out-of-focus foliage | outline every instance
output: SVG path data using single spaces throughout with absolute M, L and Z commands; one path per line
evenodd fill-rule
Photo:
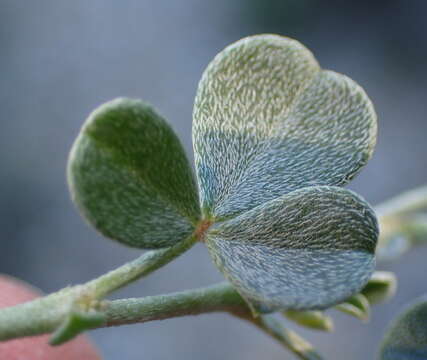
M 423 296 L 415 301 L 402 312 L 392 323 L 385 336 L 381 346 L 379 360 L 422 360 L 427 358 L 427 296 Z
M 288 310 L 283 313 L 285 317 L 302 326 L 305 327 L 316 330 L 329 331 L 333 331 L 333 322 L 332 318 L 328 316 L 322 311 L 306 311 Z
M 380 221 L 381 234 L 378 249 L 378 259 L 388 261 L 396 259 L 410 249 L 411 247 L 427 243 L 427 186 L 422 186 L 408 191 L 393 198 L 376 207 L 376 211 L 379 217 Z

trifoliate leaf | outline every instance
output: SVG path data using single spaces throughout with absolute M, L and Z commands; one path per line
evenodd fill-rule
M 68 176 L 72 197 L 87 220 L 106 236 L 131 246 L 142 248 L 159 248 L 172 245 L 190 235 L 199 217 L 198 197 L 195 183 L 189 163 L 179 140 L 165 120 L 161 117 L 149 106 L 141 101 L 126 99 L 117 99 L 101 106 L 90 115 L 74 145 L 69 159 Z
M 364 321 L 368 321 L 370 316 L 370 304 L 367 298 L 362 294 L 356 294 L 349 298 L 344 302 L 338 305 L 334 308 L 342 312 L 357 318 L 358 319 Z
M 422 360 L 427 359 L 427 296 L 423 296 L 409 306 L 393 321 L 382 342 L 379 357 L 380 360 Z
M 343 185 L 353 178 L 371 156 L 376 140 L 376 117 L 372 104 L 362 88 L 346 76 L 330 71 L 322 70 L 309 50 L 295 40 L 274 35 L 258 35 L 243 39 L 226 48 L 214 58 L 207 68 L 200 81 L 194 108 L 193 133 L 196 167 L 200 188 L 203 211 L 206 216 L 222 219 L 241 213 L 299 188 L 316 185 Z
M 289 319 L 302 326 L 313 329 L 318 330 L 327 331 L 329 332 L 333 330 L 333 320 L 322 311 L 303 311 L 291 310 L 287 310 L 283 312 L 284 316 Z
M 390 272 L 382 271 L 375 271 L 372 276 L 361 292 L 369 302 L 372 305 L 386 301 L 395 295 L 397 285 L 397 280 L 394 274 Z
M 350 191 L 337 187 L 319 186 L 300 189 L 259 206 L 237 217 L 214 225 L 207 231 L 206 240 L 210 253 L 218 267 L 242 295 L 246 299 L 260 311 L 291 309 L 300 310 L 323 309 L 341 302 L 360 291 L 369 279 L 373 271 L 375 262 L 374 254 L 378 233 L 377 221 L 373 211 L 365 201 Z

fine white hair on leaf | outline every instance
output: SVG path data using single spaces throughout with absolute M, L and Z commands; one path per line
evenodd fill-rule
M 374 212 L 366 202 L 351 191 L 341 188 L 325 186 L 316 186 L 297 190 L 261 205 L 235 218 L 218 223 L 208 230 L 206 243 L 215 263 L 234 286 L 249 302 L 261 311 L 288 309 L 323 309 L 341 302 L 362 289 L 372 274 L 375 264 L 374 254 L 378 235 L 378 226 Z
M 317 185 L 343 185 L 352 179 L 372 154 L 376 139 L 376 117 L 372 104 L 362 88 L 346 76 L 320 68 L 312 53 L 297 41 L 275 35 L 258 35 L 243 39 L 231 45 L 218 54 L 206 69 L 199 84 L 193 112 L 193 140 L 202 207 L 205 214 L 218 219 L 234 216 L 272 199 L 302 187 Z
M 128 99 L 116 99 L 100 106 L 90 115 L 75 142 L 69 158 L 68 177 L 72 198 L 88 221 L 104 235 L 127 245 L 140 248 L 160 248 L 173 245 L 191 235 L 200 216 L 196 183 L 184 151 L 179 140 L 166 121 L 148 105 L 141 101 Z

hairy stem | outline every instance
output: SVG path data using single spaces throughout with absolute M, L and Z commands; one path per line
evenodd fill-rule
M 195 242 L 196 238 L 192 237 L 176 245 L 165 249 L 149 251 L 145 253 L 137 259 L 85 284 L 69 287 L 44 297 L 22 304 L 0 310 L 0 340 L 5 340 L 17 337 L 28 336 L 52 332 L 65 321 L 76 304 L 84 310 L 93 310 L 99 312 L 100 299 L 133 281 L 147 275 L 171 261 L 191 247 Z
M 250 310 L 242 298 L 229 283 L 221 283 L 212 286 L 164 295 L 152 296 L 140 298 L 117 300 L 104 302 L 102 310 L 106 315 L 106 320 L 103 326 L 114 326 L 126 324 L 141 323 L 155 320 L 214 312 L 226 312 L 244 314 L 251 316 Z
M 85 284 L 85 288 L 97 299 L 104 297 L 116 290 L 140 278 L 149 274 L 170 262 L 193 246 L 197 240 L 195 236 L 192 236 L 174 246 L 164 249 L 148 251 L 138 258 L 104 275 Z
M 102 323 L 97 324 L 96 328 L 116 326 L 137 323 L 142 323 L 156 320 L 215 312 L 226 312 L 245 320 L 259 328 L 267 334 L 274 338 L 286 348 L 303 360 L 321 360 L 320 356 L 311 345 L 295 333 L 287 329 L 278 321 L 270 315 L 254 317 L 250 309 L 244 300 L 229 283 L 224 282 L 212 286 L 164 295 L 108 301 L 102 301 L 97 311 L 104 319 Z M 73 288 L 64 289 L 63 295 L 59 292 L 41 299 L 35 302 L 19 305 L 24 322 L 28 325 L 27 329 L 23 328 L 21 323 L 8 323 L 12 325 L 9 331 L 0 325 L 0 340 L 5 340 L 18 337 L 55 332 L 62 322 L 68 311 L 66 306 L 57 311 L 48 311 L 49 307 L 54 308 L 68 297 Z M 26 319 L 28 307 L 37 313 L 38 318 Z M 1 315 L 15 308 L 0 310 L 0 323 L 3 323 Z M 13 316 L 16 320 L 16 311 Z M 31 326 L 38 323 L 37 327 Z
M 271 315 L 263 315 L 254 317 L 252 311 L 243 299 L 229 283 L 221 283 L 212 286 L 165 295 L 146 297 L 147 298 L 116 300 L 105 303 L 103 309 L 107 319 L 103 326 L 114 326 L 126 324 L 139 323 L 170 318 L 214 312 L 227 312 L 254 325 L 275 339 L 302 360 L 321 360 L 322 358 L 309 343 L 294 332 L 284 327 L 281 322 L 277 320 Z

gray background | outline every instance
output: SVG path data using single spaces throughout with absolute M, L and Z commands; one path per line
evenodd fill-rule
M 138 256 L 139 251 L 125 248 L 99 236 L 84 223 L 70 202 L 64 174 L 69 148 L 87 114 L 99 104 L 118 96 L 142 98 L 152 103 L 173 124 L 191 155 L 191 112 L 197 83 L 204 68 L 214 55 L 228 44 L 250 34 L 272 32 L 297 38 L 313 51 L 323 66 L 346 74 L 358 81 L 372 98 L 379 116 L 379 138 L 375 156 L 350 187 L 375 204 L 401 191 L 427 182 L 426 151 L 426 115 L 427 1 L 360 1 L 356 2 L 293 0 L 242 0 L 120 1 L 0 0 L 0 271 L 22 278 L 46 291 L 85 281 Z M 273 341 L 246 324 L 220 314 L 93 331 L 92 336 L 106 359 L 286 359 L 292 357 Z M 368 325 L 340 314 L 336 314 L 336 334 L 323 334 L 300 330 L 330 359 L 367 359 L 372 358 L 386 324 L 404 303 L 427 290 L 425 281 L 427 248 L 413 251 L 393 265 L 381 266 L 397 272 L 400 282 L 399 293 L 390 303 L 376 308 Z M 119 296 L 143 296 L 209 284 L 221 279 L 202 245 L 197 245 L 193 250 L 157 273 L 121 292 Z

